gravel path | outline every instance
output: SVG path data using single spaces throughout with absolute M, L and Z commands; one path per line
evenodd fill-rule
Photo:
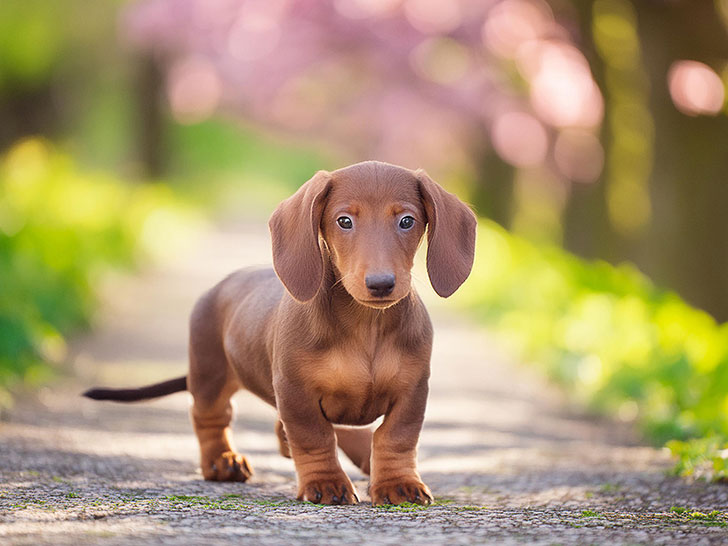
M 178 261 L 135 278 L 110 280 L 105 292 L 106 305 L 94 335 L 74 343 L 72 372 L 58 384 L 24 397 L 0 424 L 0 537 L 2 544 L 213 544 L 232 539 L 248 539 L 255 544 L 346 543 L 400 544 L 420 540 L 438 544 L 524 543 L 551 544 L 615 543 L 620 544 L 728 544 L 728 487 L 689 482 L 666 476 L 671 461 L 663 451 L 641 446 L 627 426 L 575 414 L 540 378 L 513 364 L 486 332 L 458 317 L 449 302 L 435 302 L 428 287 L 419 289 L 429 302 L 436 329 L 430 402 L 420 446 L 420 470 L 437 499 L 432 507 L 373 508 L 366 494 L 366 480 L 351 464 L 344 463 L 362 495 L 362 504 L 352 507 L 322 507 L 294 501 L 295 481 L 292 462 L 277 455 L 273 410 L 245 392 L 236 397 L 235 441 L 256 467 L 254 479 L 247 484 L 204 483 L 197 467 L 197 444 L 188 419 L 189 395 L 182 392 L 154 402 L 126 406 L 88 401 L 77 393 L 94 384 L 127 385 L 141 384 L 185 373 L 186 317 L 197 295 L 239 265 L 270 262 L 269 245 L 263 222 L 254 227 L 237 225 L 208 231 Z

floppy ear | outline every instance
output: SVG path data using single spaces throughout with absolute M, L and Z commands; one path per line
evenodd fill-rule
M 325 171 L 319 171 L 311 179 L 301 186 L 297 192 L 278 206 L 269 220 L 269 226 L 272 238 L 273 264 L 277 275 L 293 298 L 302 302 L 312 299 L 318 291 L 323 278 L 323 261 L 321 249 L 319 245 L 319 229 L 326 198 L 331 186 L 331 175 Z
M 418 181 L 421 195 L 427 217 L 428 229 L 427 271 L 432 285 L 437 294 L 443 297 L 449 297 L 469 276 L 473 264 L 477 221 L 471 209 L 454 195 L 446 191 L 421 169 L 414 173 Z

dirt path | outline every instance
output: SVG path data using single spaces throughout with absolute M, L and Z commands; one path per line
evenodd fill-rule
M 570 414 L 560 397 L 527 371 L 513 365 L 486 333 L 460 318 L 448 303 L 430 303 L 436 330 L 430 402 L 420 448 L 420 470 L 438 501 L 430 507 L 373 508 L 368 501 L 364 476 L 346 464 L 363 498 L 356 507 L 320 507 L 293 501 L 295 483 L 292 462 L 279 456 L 273 431 L 274 411 L 244 392 L 237 397 L 236 443 L 250 458 L 257 474 L 248 484 L 204 483 L 197 468 L 197 445 L 188 420 L 189 395 L 183 392 L 155 402 L 127 406 L 93 402 L 77 396 L 83 388 L 100 383 L 119 385 L 140 384 L 185 373 L 186 317 L 197 295 L 239 265 L 269 262 L 269 245 L 262 221 L 257 227 L 237 226 L 207 232 L 183 259 L 135 279 L 118 279 L 109 285 L 106 310 L 94 335 L 75 344 L 73 377 L 23 400 L 0 425 L 0 538 L 3 544 L 212 544 L 232 539 L 249 539 L 254 544 L 328 543 L 367 543 L 398 544 L 422 541 L 438 544 L 515 543 L 718 544 L 728 542 L 728 487 L 686 482 L 664 475 L 670 463 L 664 452 L 639 445 L 625 426 Z

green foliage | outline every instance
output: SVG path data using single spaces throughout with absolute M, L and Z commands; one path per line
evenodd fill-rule
M 123 0 L 102 0 L 98 2 L 87 2 L 80 0 L 49 1 L 45 0 L 3 0 L 0 4 L 0 93 L 8 88 L 31 89 L 47 84 L 57 73 L 67 71 L 69 65 L 76 65 L 80 57 L 84 59 L 102 58 L 108 54 L 109 47 L 91 47 L 114 31 L 114 18 Z
M 169 189 L 160 185 L 127 185 L 105 175 L 77 173 L 69 158 L 52 150 L 41 140 L 26 140 L 13 147 L 0 162 L 0 401 L 8 402 L 6 388 L 19 381 L 36 382 L 46 379 L 49 369 L 45 363 L 62 361 L 65 351 L 64 335 L 89 323 L 96 301 L 95 287 L 101 274 L 110 268 L 131 265 L 140 257 L 140 252 L 150 252 L 156 236 L 165 236 L 164 231 L 173 224 L 176 206 Z
M 258 184 L 262 177 L 267 182 L 274 182 L 285 185 L 287 191 L 294 191 L 317 171 L 321 165 L 331 164 L 331 160 L 325 160 L 314 154 L 311 150 L 293 146 L 277 141 L 249 128 L 219 119 L 213 119 L 191 125 L 171 124 L 169 128 L 170 146 L 175 152 L 171 168 L 174 175 L 181 178 L 187 177 L 191 173 L 203 173 L 208 182 L 211 173 L 218 174 L 236 173 L 239 178 L 242 172 L 246 178 L 253 176 Z
M 667 446 L 678 461 L 674 470 L 678 475 L 702 477 L 714 480 L 728 480 L 728 442 L 725 437 L 711 435 L 704 438 L 694 438 L 686 441 L 672 440 L 668 442 Z
M 58 23 L 62 8 L 62 4 L 40 0 L 10 0 L 0 3 L 0 56 L 3 60 L 0 64 L 0 83 L 11 81 L 21 81 L 31 83 L 47 78 L 55 62 L 61 54 L 63 45 L 64 25 Z
M 540 247 L 512 235 L 486 220 L 481 220 L 473 275 L 458 296 L 459 300 L 483 320 L 497 329 L 522 352 L 522 357 L 535 363 L 577 400 L 596 411 L 639 422 L 649 438 L 658 443 L 695 437 L 728 438 L 728 326 L 717 324 L 708 314 L 691 307 L 674 294 L 657 288 L 633 266 L 583 261 L 557 248 Z M 686 444 L 698 450 L 708 444 Z M 721 459 L 714 463 L 719 466 L 726 463 Z
M 194 201 L 216 209 L 222 209 L 222 215 L 228 214 L 253 217 L 267 215 L 279 202 L 287 197 L 324 165 L 331 165 L 334 161 L 322 158 L 311 149 L 294 143 L 280 141 L 240 125 L 218 119 L 211 119 L 194 125 L 170 124 L 168 136 L 170 149 L 175 152 L 171 155 L 169 167 L 176 189 L 191 197 Z

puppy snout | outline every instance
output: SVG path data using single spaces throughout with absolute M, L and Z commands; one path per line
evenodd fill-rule
M 377 297 L 384 297 L 389 295 L 393 291 L 395 284 L 395 275 L 391 273 L 379 273 L 366 276 L 365 281 L 366 286 L 372 296 Z

